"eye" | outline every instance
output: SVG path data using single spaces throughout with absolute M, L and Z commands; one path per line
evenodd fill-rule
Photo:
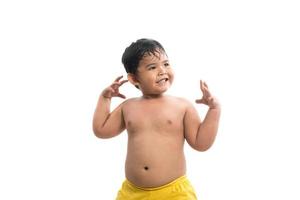
M 171 65 L 169 63 L 165 63 L 164 66 L 167 67 Z
M 151 67 L 149 67 L 148 70 L 153 70 L 157 67 L 153 66 Z

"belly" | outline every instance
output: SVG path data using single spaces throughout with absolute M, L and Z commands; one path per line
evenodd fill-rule
M 179 137 L 166 137 L 165 135 L 157 134 L 145 134 L 138 137 L 128 137 L 128 146 L 126 162 L 125 168 L 126 178 L 131 182 L 138 186 L 143 187 L 157 187 L 168 183 L 185 174 L 186 168 L 185 159 L 183 149 L 183 138 Z

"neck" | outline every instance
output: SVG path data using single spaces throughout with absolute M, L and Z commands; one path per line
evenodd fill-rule
M 142 98 L 145 99 L 156 99 L 161 98 L 165 96 L 162 92 L 161 94 L 143 94 Z

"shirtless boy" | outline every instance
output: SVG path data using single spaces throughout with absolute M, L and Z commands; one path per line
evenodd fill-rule
M 93 122 L 93 130 L 96 136 L 100 138 L 110 138 L 122 133 L 126 128 L 128 135 L 128 145 L 125 169 L 126 180 L 123 182 L 122 187 L 118 193 L 117 200 L 139 200 L 143 199 L 156 200 L 165 200 L 169 199 L 176 200 L 192 200 L 197 199 L 192 186 L 186 176 L 186 165 L 183 146 L 185 139 L 192 148 L 198 151 L 205 151 L 210 148 L 214 141 L 217 133 L 221 109 L 218 101 L 210 92 L 206 83 L 200 80 L 200 86 L 203 96 L 201 99 L 196 100 L 196 104 L 206 104 L 209 108 L 203 121 L 201 121 L 195 108 L 192 103 L 183 98 L 171 96 L 164 94 L 171 87 L 174 77 L 173 70 L 171 66 L 166 53 L 161 44 L 154 40 L 148 39 L 140 39 L 130 45 L 123 54 L 122 61 L 126 70 L 128 80 L 122 80 L 122 76 L 118 77 L 110 86 L 103 90 L 99 98 L 95 112 Z M 141 97 L 127 99 L 111 112 L 110 110 L 111 98 L 116 97 L 127 98 L 119 92 L 119 88 L 128 81 L 139 89 L 142 93 Z

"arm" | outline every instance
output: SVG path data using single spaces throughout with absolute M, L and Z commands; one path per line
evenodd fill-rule
M 199 151 L 205 151 L 211 147 L 215 139 L 218 129 L 219 122 L 221 110 L 220 106 L 216 98 L 212 97 L 205 82 L 201 81 L 200 86 L 203 93 L 202 99 L 196 101 L 196 103 L 202 103 L 208 105 L 209 107 L 208 111 L 203 121 L 201 121 L 196 110 L 192 104 L 188 103 L 184 119 L 185 135 L 186 139 L 190 146 Z
M 220 116 L 220 108 L 209 108 L 209 109 L 204 119 L 202 124 L 201 124 L 197 133 L 195 145 L 200 151 L 204 151 L 209 149 L 212 145 L 214 142 L 218 129 L 219 120 Z
M 113 112 L 110 112 L 111 98 L 114 97 L 118 97 L 125 98 L 125 96 L 119 93 L 119 87 L 126 82 L 128 80 L 124 80 L 120 82 L 120 79 L 123 77 L 121 76 L 116 79 L 114 83 L 103 91 L 100 96 L 97 105 L 94 115 L 93 122 L 93 130 L 95 135 L 100 138 L 110 138 L 115 136 L 121 133 L 125 128 L 125 126 L 122 111 L 122 107 L 123 103 L 118 106 Z

